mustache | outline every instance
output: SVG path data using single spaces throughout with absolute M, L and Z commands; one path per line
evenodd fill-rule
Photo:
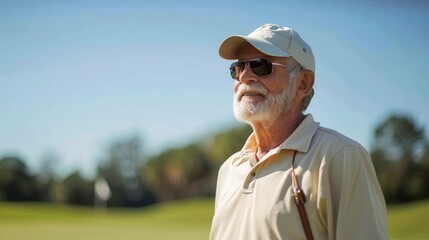
M 239 85 L 239 86 L 235 95 L 238 99 L 242 99 L 240 98 L 246 93 L 254 93 L 259 94 L 265 96 L 267 96 L 268 92 L 268 89 L 263 85 L 259 83 L 254 83 L 256 84 L 249 85 L 243 84 Z

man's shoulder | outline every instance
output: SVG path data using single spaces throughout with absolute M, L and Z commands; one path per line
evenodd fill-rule
M 364 159 L 369 159 L 368 151 L 364 148 L 361 144 L 347 136 L 335 130 L 329 128 L 323 127 L 319 127 L 312 141 L 312 144 L 310 148 L 310 154 L 314 154 L 314 156 L 318 156 L 317 159 L 321 159 L 324 164 L 335 166 L 341 166 L 344 164 L 346 164 L 352 168 L 356 168 L 360 164 L 367 161 L 360 161 Z M 358 161 L 354 160 L 361 159 Z
M 225 170 L 223 169 L 227 168 L 232 165 L 235 160 L 240 157 L 241 151 L 239 151 L 233 154 L 223 162 L 219 170 L 220 171 Z
M 319 127 L 315 135 L 315 139 L 314 139 L 317 144 L 325 145 L 339 149 L 346 147 L 363 148 L 363 147 L 360 143 L 353 139 L 333 129 L 327 128 L 328 127 L 319 126 Z

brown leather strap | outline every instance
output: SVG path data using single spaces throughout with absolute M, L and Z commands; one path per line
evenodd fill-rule
M 293 192 L 295 200 L 299 213 L 302 224 L 307 240 L 312 240 L 314 239 L 312 233 L 308 218 L 305 210 L 304 203 L 306 202 L 306 198 L 304 193 L 302 189 L 300 188 L 295 172 L 294 166 L 295 156 L 297 152 L 295 149 L 293 156 L 292 163 L 292 170 L 293 188 Z

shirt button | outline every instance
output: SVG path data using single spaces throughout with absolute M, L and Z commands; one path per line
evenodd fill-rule
M 256 173 L 254 172 L 252 172 L 251 175 L 253 177 L 255 177 Z

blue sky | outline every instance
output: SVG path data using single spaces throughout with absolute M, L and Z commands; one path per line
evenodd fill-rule
M 34 169 L 46 154 L 54 152 L 60 159 L 59 167 L 64 173 L 77 169 L 90 174 L 113 140 L 135 134 L 141 135 L 146 153 L 154 153 L 163 149 L 199 139 L 217 131 L 237 124 L 232 115 L 232 84 L 228 71 L 229 62 L 218 57 L 218 46 L 223 39 L 232 34 L 247 34 L 264 23 L 276 23 L 294 28 L 312 47 L 316 60 L 316 94 L 308 110 L 324 126 L 333 128 L 362 143 L 365 147 L 370 148 L 373 128 L 389 114 L 399 112 L 412 115 L 420 126 L 429 127 L 428 95 L 429 5 L 423 1 L 362 1 L 347 4 L 342 1 L 305 1 L 236 1 L 217 1 L 210 3 L 199 1 L 0 1 L 0 156 L 19 155 Z

